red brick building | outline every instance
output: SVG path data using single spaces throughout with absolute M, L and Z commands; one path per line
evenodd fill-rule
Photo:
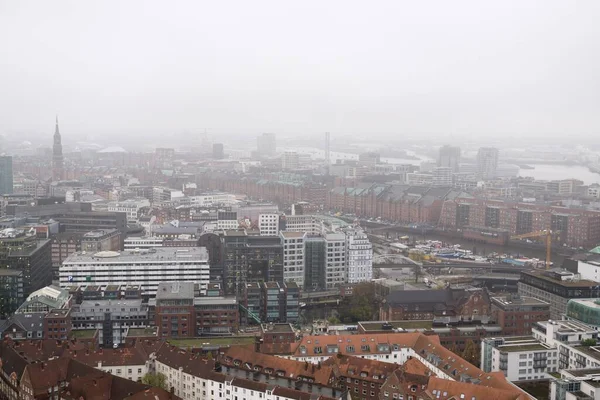
M 491 306 L 492 314 L 494 319 L 502 329 L 502 334 L 508 336 L 530 335 L 532 326 L 538 321 L 546 321 L 550 319 L 550 304 L 544 301 L 529 297 L 520 296 L 516 295 L 499 296 L 491 298 Z

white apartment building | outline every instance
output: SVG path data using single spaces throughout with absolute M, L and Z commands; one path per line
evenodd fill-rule
M 123 201 L 119 201 L 108 203 L 108 211 L 113 212 L 124 212 L 127 216 L 127 222 L 132 223 L 137 223 L 140 209 L 144 207 L 150 207 L 150 200 L 143 197 L 137 197 L 133 199 L 128 199 Z
M 284 218 L 285 226 L 283 230 L 287 231 L 298 232 L 306 232 L 315 235 L 320 234 L 324 231 L 324 227 L 323 220 L 317 216 L 313 215 L 287 215 Z
M 220 230 L 234 230 L 239 228 L 239 223 L 237 219 L 220 219 L 216 221 L 216 228 Z
M 159 204 L 165 202 L 170 202 L 179 200 L 184 197 L 184 193 L 180 190 L 173 189 L 164 187 L 153 187 L 153 193 L 152 204 Z
M 532 336 L 522 337 L 486 338 L 482 341 L 481 354 L 481 367 L 486 372 L 502 371 L 510 381 L 524 381 L 551 378 L 550 373 L 556 373 L 564 369 L 600 368 L 600 346 L 590 346 L 582 345 L 582 341 L 589 339 L 597 340 L 598 332 L 592 328 L 579 322 L 564 320 L 557 321 L 550 320 L 546 321 L 536 322 L 532 330 Z
M 596 400 L 600 400 L 600 369 L 596 368 L 590 369 L 580 369 L 564 370 L 560 371 L 561 379 L 552 379 L 550 382 L 550 400 L 578 400 L 583 399 Z
M 124 240 L 124 247 L 125 251 L 139 249 L 149 249 L 153 248 L 162 247 L 163 245 L 164 238 L 156 237 L 129 237 Z
M 190 206 L 197 207 L 202 207 L 225 206 L 231 206 L 237 204 L 238 202 L 234 194 L 224 193 L 209 193 L 193 196 L 188 196 Z
M 284 256 L 283 263 L 284 270 L 283 275 L 285 282 L 295 282 L 299 287 L 304 287 L 304 275 L 305 271 L 304 264 L 304 238 L 308 235 L 304 232 L 292 232 L 282 231 L 279 235 L 282 240 Z
M 326 242 L 325 269 L 325 283 L 327 289 L 332 289 L 338 287 L 346 282 L 346 234 L 339 232 L 334 233 L 327 233 L 324 235 Z
M 106 251 L 90 254 L 83 252 L 75 253 L 67 258 L 59 268 L 59 281 L 62 288 L 74 285 L 92 284 L 104 287 L 108 285 L 137 285 L 141 286 L 143 294 L 155 296 L 159 282 L 176 282 L 181 281 L 198 283 L 205 294 L 209 281 L 209 270 L 208 253 L 205 247 L 163 247 L 137 251 L 133 250 L 121 252 Z
M 346 252 L 347 274 L 347 283 L 354 283 L 371 281 L 373 268 L 373 252 L 372 245 L 363 229 L 345 229 L 346 239 Z
M 558 353 L 557 349 L 545 343 L 539 341 L 531 336 L 526 337 L 485 338 L 482 342 L 481 353 L 482 369 L 487 372 L 502 371 L 509 381 L 522 381 L 543 379 L 547 379 L 551 378 L 550 373 L 558 371 Z
M 271 213 L 267 214 L 259 214 L 258 225 L 261 236 L 277 236 L 279 233 L 279 215 L 275 213 Z

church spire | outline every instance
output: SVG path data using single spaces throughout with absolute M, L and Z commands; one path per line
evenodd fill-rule
M 56 114 L 56 119 L 55 132 L 55 136 L 60 136 L 58 120 L 58 116 Z
M 53 155 L 52 162 L 53 178 L 56 182 L 63 179 L 63 168 L 64 164 L 62 150 L 61 136 L 59 130 L 58 122 L 58 118 L 56 115 L 56 122 L 55 131 L 53 139 Z

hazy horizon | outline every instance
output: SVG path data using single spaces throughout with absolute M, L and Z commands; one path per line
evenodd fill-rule
M 492 139 L 497 135 L 526 139 L 570 135 L 590 140 L 600 132 L 600 60 L 596 50 L 600 47 L 600 3 L 592 1 L 565 1 L 494 2 L 462 1 L 401 2 L 389 1 L 373 3 L 339 1 L 294 3 L 273 1 L 236 2 L 82 1 L 24 1 L 0 3 L 0 88 L 0 135 L 52 135 L 56 113 L 67 142 L 85 141 L 124 142 L 137 138 L 159 139 L 171 136 L 197 135 L 207 130 L 212 137 L 253 139 L 260 132 L 275 132 L 280 137 L 299 135 L 310 136 L 327 131 L 341 135 L 376 137 L 434 137 Z

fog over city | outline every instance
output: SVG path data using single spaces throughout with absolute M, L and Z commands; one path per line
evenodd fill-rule
M 0 3 L 0 133 L 6 138 L 16 134 L 30 138 L 50 138 L 56 113 L 60 117 L 64 143 L 90 141 L 130 148 L 141 138 L 158 144 L 166 138 L 184 143 L 191 137 L 207 132 L 213 139 L 228 143 L 241 139 L 253 143 L 260 132 L 276 132 L 279 138 L 320 137 L 328 130 L 335 137 L 391 139 L 438 138 L 497 141 L 501 137 L 561 140 L 575 136 L 583 142 L 600 134 L 600 55 L 600 4 L 596 1 L 538 1 L 432 1 L 428 2 L 386 1 L 372 3 L 353 1 L 233 1 L 229 2 L 99 1 L 4 1 Z

